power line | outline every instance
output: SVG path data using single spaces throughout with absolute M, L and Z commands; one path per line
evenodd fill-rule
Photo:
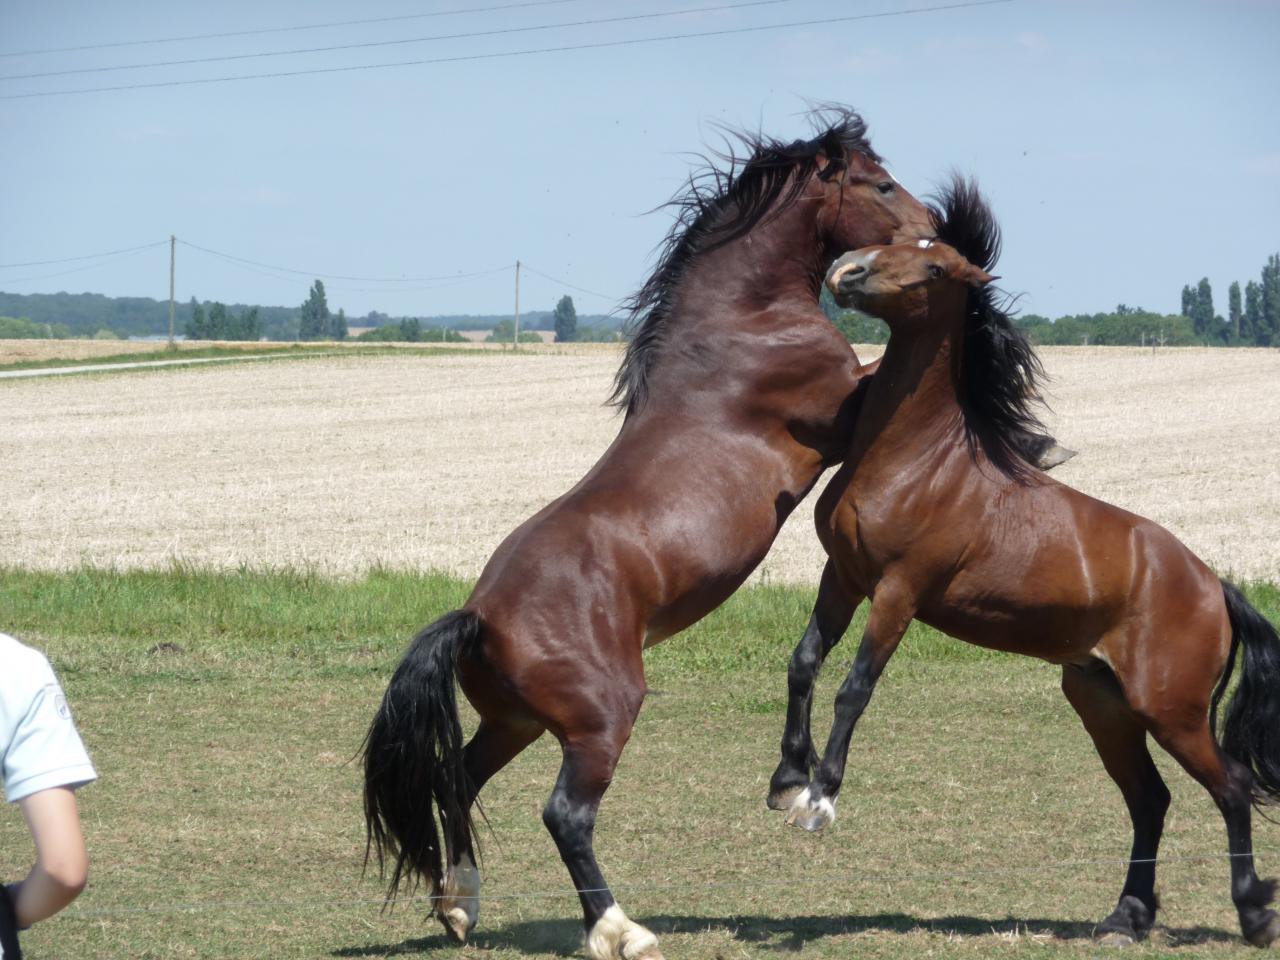
M 746 0 L 746 2 L 726 3 L 710 6 L 610 17 L 448 34 L 293 49 L 119 65 L 88 67 L 34 73 L 0 76 L 0 81 L 17 80 L 162 67 L 179 66 L 384 47 L 439 41 L 470 39 L 587 26 L 657 19 L 696 14 L 796 2 L 796 0 Z
M 209 84 L 227 82 L 351 72 L 401 67 L 490 60 L 523 56 L 583 50 L 613 48 L 688 39 L 709 38 L 810 26 L 827 26 L 836 23 L 889 18 L 1012 3 L 1018 0 L 969 0 L 963 2 L 873 13 L 697 32 L 538 48 L 483 54 L 475 54 L 371 64 L 195 79 L 163 81 L 100 87 L 0 95 L 0 101 L 69 95 Z
M 113 256 L 119 254 L 128 253 L 162 245 L 168 242 L 166 239 L 153 243 L 96 254 L 49 260 L 14 263 L 0 264 L 0 269 L 49 265 Z
M 512 269 L 511 264 L 489 270 L 466 273 L 456 273 L 425 277 L 368 277 L 331 274 L 320 271 L 301 270 L 260 262 L 214 250 L 180 239 L 178 243 L 204 253 L 235 262 L 306 277 L 345 281 L 391 283 L 414 283 L 451 280 L 488 275 Z
M 0 278 L 0 284 L 6 285 L 48 279 L 86 271 L 125 260 L 145 251 L 166 245 L 170 242 L 165 240 L 157 243 L 129 249 L 94 263 L 57 272 L 33 276 L 13 278 Z
M 580 287 L 544 273 L 532 267 L 527 262 L 522 261 L 522 267 L 529 272 L 548 280 L 579 292 L 598 297 L 602 299 L 610 301 L 616 304 L 620 298 L 615 297 Z
M 548 6 L 576 2 L 581 0 L 528 0 L 523 2 L 483 7 L 460 8 L 427 13 L 288 26 L 150 39 L 121 41 L 23 51 L 0 52 L 0 58 L 27 56 L 145 45 L 301 31 L 343 26 L 351 26 L 440 17 L 462 14 L 469 14 Z

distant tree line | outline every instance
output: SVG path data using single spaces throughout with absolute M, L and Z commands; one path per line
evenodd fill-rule
M 214 301 L 207 309 L 193 297 L 189 305 L 190 317 L 184 328 L 185 337 L 190 340 L 257 341 L 263 338 L 263 326 L 257 306 L 233 313 L 224 303 Z
M 1202 278 L 1196 286 L 1183 286 L 1181 297 L 1181 313 L 1191 321 L 1197 342 L 1213 345 L 1222 344 L 1244 346 L 1280 346 L 1280 254 L 1272 254 L 1262 267 L 1259 279 L 1248 281 L 1242 293 L 1239 281 L 1233 281 L 1228 290 L 1228 310 L 1226 319 L 1215 313 L 1211 286 L 1208 278 Z
M 580 323 L 573 300 L 566 294 L 558 302 L 552 314 L 553 326 L 556 342 L 616 342 L 622 339 L 622 334 L 618 326 L 605 322 L 598 322 L 609 318 L 597 318 L 597 322 L 589 323 Z
M 68 339 L 74 336 L 70 328 L 64 324 L 58 324 L 38 323 L 26 318 L 0 316 L 0 339 Z
M 1207 278 L 1183 288 L 1180 314 L 1162 314 L 1122 304 L 1110 312 L 1065 316 L 1054 319 L 1032 313 L 1015 317 L 1015 321 L 1037 345 L 1187 345 L 1280 346 L 1280 255 L 1272 255 L 1263 266 L 1259 280 L 1248 282 L 1242 291 L 1239 282 L 1230 284 L 1226 319 L 1214 312 L 1212 290 Z M 819 303 L 831 322 L 852 343 L 887 343 L 889 330 L 879 319 L 837 306 L 824 288 Z
M 360 341 L 373 342 L 467 342 L 465 337 L 456 331 L 442 327 L 423 327 L 417 318 L 403 318 L 396 322 L 388 322 L 359 334 L 355 339 Z

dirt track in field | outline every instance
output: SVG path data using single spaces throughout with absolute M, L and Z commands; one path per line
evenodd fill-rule
M 164 565 L 176 560 L 203 565 L 293 565 L 344 574 L 372 566 L 442 568 L 473 576 L 508 531 L 578 479 L 611 440 L 619 421 L 603 403 L 619 356 L 614 350 L 573 353 L 357 356 L 0 383 L 5 416 L 0 459 L 0 564 L 59 569 L 89 563 L 127 567 Z M 1195 349 L 1051 348 L 1041 352 L 1053 379 L 1051 424 L 1062 441 L 1082 454 L 1056 473 L 1063 481 L 1164 523 L 1220 571 L 1251 578 L 1280 579 L 1280 351 Z M 801 506 L 757 576 L 799 582 L 815 581 L 822 562 L 807 504 Z

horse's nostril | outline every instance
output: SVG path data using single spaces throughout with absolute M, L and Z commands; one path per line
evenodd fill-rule
M 846 289 L 854 284 L 867 272 L 865 267 L 858 265 L 852 265 L 842 271 L 837 280 L 837 286 L 841 289 Z

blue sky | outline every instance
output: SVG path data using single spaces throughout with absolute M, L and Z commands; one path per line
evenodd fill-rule
M 177 296 L 289 305 L 303 301 L 311 274 L 376 278 L 481 276 L 401 283 L 327 279 L 331 307 L 412 315 L 510 312 L 515 259 L 553 278 L 524 276 L 522 309 L 547 309 L 569 292 L 582 313 L 606 311 L 643 281 L 670 219 L 651 210 L 670 197 L 724 122 L 788 138 L 805 134 L 805 101 L 841 101 L 861 111 L 896 177 L 920 196 L 953 168 L 977 176 L 1006 231 L 1001 285 L 1023 294 L 1022 309 L 1051 315 L 1112 309 L 1119 302 L 1173 312 L 1182 285 L 1209 276 L 1222 314 L 1230 281 L 1251 279 L 1280 244 L 1280 0 L 1163 1 L 1017 0 L 957 9 L 634 45 L 291 77 L 0 100 L 0 264 L 63 259 L 161 241 L 169 237 L 252 261 L 303 270 L 306 277 L 237 264 L 179 245 Z M 0 6 L 0 53 L 461 10 L 468 12 L 390 22 L 0 58 L 0 95 L 477 55 L 911 10 L 947 0 L 794 0 L 647 20 L 224 62 L 19 79 L 13 75 L 485 31 L 718 6 L 731 0 L 572 1 L 479 12 L 504 0 L 405 2 L 48 3 L 17 0 Z M 164 246 L 113 259 L 0 269 L 0 290 L 168 297 L 168 248 Z

